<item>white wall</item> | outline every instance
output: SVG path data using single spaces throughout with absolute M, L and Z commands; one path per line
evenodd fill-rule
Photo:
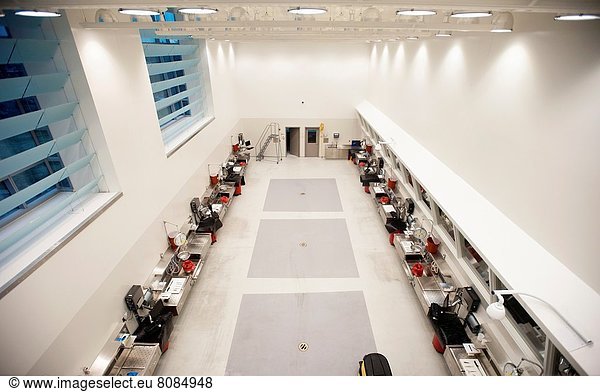
M 77 28 L 78 11 L 69 12 L 74 34 L 107 148 L 99 153 L 110 155 L 123 196 L 113 205 L 52 257 L 41 267 L 0 301 L 0 311 L 5 317 L 1 327 L 2 349 L 0 356 L 0 374 L 81 374 L 82 367 L 90 365 L 124 313 L 123 296 L 132 284 L 144 282 L 167 246 L 162 220 L 182 224 L 189 214 L 189 200 L 203 192 L 208 182 L 207 162 L 224 160 L 228 154 L 229 135 L 239 119 L 233 87 L 231 72 L 233 52 L 225 51 L 216 42 L 209 45 L 209 62 L 216 120 L 170 157 L 165 156 L 138 30 L 86 30 Z
M 360 136 L 360 131 L 353 108 L 363 100 L 367 92 L 368 66 L 368 46 L 364 44 L 317 42 L 287 42 L 268 41 L 253 43 L 235 43 L 235 86 L 243 129 L 246 138 L 256 143 L 266 125 L 272 122 L 279 122 L 285 135 L 285 127 L 301 127 L 301 156 L 304 151 L 304 127 L 318 127 L 321 122 L 325 124 L 324 135 L 335 131 L 341 134 L 340 143 Z M 266 151 L 266 155 L 274 155 L 274 151 L 271 147 Z
M 368 99 L 414 137 L 594 289 L 600 292 L 600 266 L 595 257 L 600 251 L 600 222 L 597 218 L 596 204 L 600 197 L 600 125 L 600 25 L 595 22 L 575 23 L 555 22 L 550 15 L 515 15 L 515 32 L 511 34 L 492 34 L 466 38 L 432 39 L 394 44 L 377 44 L 371 48 Z M 527 263 L 516 255 L 506 255 L 518 263 Z
M 354 107 L 363 100 L 367 91 L 368 47 L 364 44 L 293 42 L 266 42 L 235 44 L 236 68 L 236 90 L 241 118 L 247 118 L 346 119 L 355 118 Z

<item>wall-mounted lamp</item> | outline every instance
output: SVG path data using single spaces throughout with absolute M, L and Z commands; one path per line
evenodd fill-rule
M 551 304 L 544 300 L 536 296 L 525 293 L 520 292 L 513 290 L 495 290 L 490 293 L 498 297 L 498 301 L 490 304 L 487 308 L 486 311 L 490 318 L 497 320 L 502 320 L 506 315 L 505 311 L 503 295 L 516 294 L 525 296 L 533 298 L 545 304 L 569 326 L 585 344 L 585 346 L 591 345 L 593 343 L 592 340 L 586 338 L 565 319 Z

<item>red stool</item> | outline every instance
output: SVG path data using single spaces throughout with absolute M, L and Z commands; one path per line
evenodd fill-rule
M 237 196 L 242 194 L 242 186 L 240 185 L 236 185 L 235 189 L 234 196 Z
M 366 193 L 370 193 L 369 186 L 364 186 L 364 192 Z
M 211 233 L 211 244 L 215 244 L 213 243 L 217 242 L 217 237 L 215 233 Z

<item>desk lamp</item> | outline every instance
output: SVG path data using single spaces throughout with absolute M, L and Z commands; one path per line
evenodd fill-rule
M 498 301 L 490 304 L 487 308 L 486 311 L 490 318 L 497 320 L 502 320 L 506 315 L 505 311 L 503 295 L 517 294 L 530 297 L 535 299 L 544 303 L 558 315 L 577 335 L 585 344 L 584 346 L 592 345 L 592 340 L 586 338 L 565 319 L 551 304 L 544 300 L 536 296 L 525 293 L 520 292 L 513 290 L 493 290 L 491 295 L 495 295 L 498 297 Z

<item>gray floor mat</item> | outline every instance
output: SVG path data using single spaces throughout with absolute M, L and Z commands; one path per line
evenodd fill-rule
M 247 294 L 243 296 L 225 374 L 230 375 L 325 375 L 348 376 L 356 375 L 359 362 L 365 354 L 377 351 L 363 293 L 359 291 L 347 292 L 279 294 Z M 303 352 L 299 348 L 300 343 L 306 343 L 307 349 Z
M 339 212 L 343 211 L 337 186 L 336 180 L 332 178 L 320 178 L 318 179 L 271 179 L 268 190 L 263 209 L 267 211 L 304 212 Z
M 261 220 L 253 251 L 248 277 L 253 278 L 339 278 L 358 277 L 358 272 L 352 247 L 345 219 L 270 219 Z

